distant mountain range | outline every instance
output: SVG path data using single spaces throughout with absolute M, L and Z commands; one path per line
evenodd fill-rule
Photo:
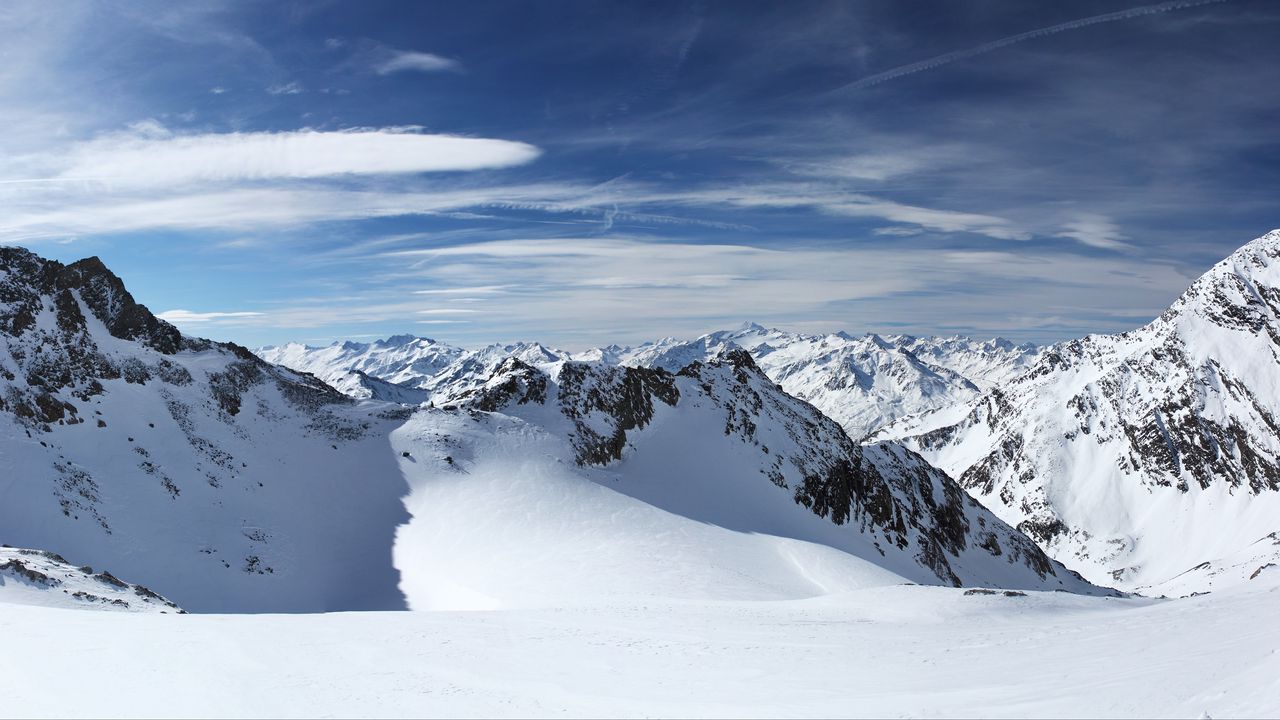
M 1016 345 L 1003 339 L 980 341 L 962 337 L 936 338 L 928 337 L 832 334 L 816 336 L 787 332 L 748 322 L 738 329 L 714 332 L 689 341 L 667 338 L 635 347 L 610 346 L 574 353 L 547 347 L 537 343 L 497 344 L 469 351 L 430 339 L 403 335 L 371 343 L 338 342 L 328 346 L 312 347 L 294 343 L 255 350 L 263 359 L 314 374 L 352 397 L 390 399 L 401 390 L 370 386 L 369 376 L 406 389 L 422 391 L 420 402 L 482 382 L 501 360 L 511 356 L 532 364 L 578 361 L 655 368 L 676 372 L 694 361 L 706 361 L 730 346 L 748 350 L 762 370 L 789 393 L 807 401 L 841 424 L 853 438 L 862 438 L 899 419 L 932 410 L 948 408 L 976 399 L 981 393 L 1018 375 L 1037 359 L 1041 349 L 1031 344 Z

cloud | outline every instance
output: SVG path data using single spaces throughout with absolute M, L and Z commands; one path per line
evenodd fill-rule
M 1114 250 L 1127 249 L 1133 247 L 1124 241 L 1128 237 L 1120 232 L 1119 227 L 1108 218 L 1098 215 L 1081 215 L 1077 219 L 1064 223 L 1065 231 L 1058 233 L 1056 237 L 1064 237 L 1074 239 L 1085 245 L 1098 248 Z
M 305 128 L 297 131 L 174 135 L 155 122 L 135 124 L 128 132 L 109 134 L 70 147 L 39 161 L 54 168 L 53 177 L 69 180 L 96 180 L 118 188 L 171 187 L 187 183 L 250 180 L 323 178 L 350 175 L 374 175 L 473 170 L 508 167 L 533 161 L 541 152 L 530 144 L 506 140 L 420 133 L 411 128 L 358 129 L 343 131 L 319 131 Z
M 304 88 L 297 82 L 291 82 L 281 85 L 273 85 L 266 88 L 266 92 L 272 95 L 296 95 L 304 92 Z
M 881 236 L 887 236 L 908 237 L 921 234 L 923 231 L 917 228 L 894 226 L 877 228 L 872 231 L 874 235 Z
M 8 213 L 0 214 L 0 238 L 31 240 L 43 238 L 126 232 L 152 229 L 249 231 L 293 227 L 320 222 L 437 214 L 466 207 L 495 206 L 529 209 L 543 208 L 547 197 L 571 201 L 579 189 L 573 186 L 529 185 L 421 192 L 401 192 L 385 190 L 352 190 L 335 188 L 237 187 L 202 190 L 153 198 L 149 196 L 103 197 L 92 188 L 66 193 L 37 193 L 34 199 L 16 191 Z
M 984 214 L 932 209 L 871 198 L 862 197 L 850 202 L 828 204 L 821 208 L 828 213 L 847 216 L 877 218 L 917 226 L 925 229 L 944 232 L 969 232 L 1004 240 L 1028 240 L 1032 233 L 1007 219 Z
M 850 156 L 831 160 L 817 161 L 795 161 L 782 163 L 785 168 L 799 175 L 821 177 L 844 178 L 859 180 L 882 181 L 896 178 L 916 172 L 926 167 L 924 159 L 915 154 L 899 153 L 876 153 Z
M 461 66 L 458 61 L 431 53 L 415 51 L 392 51 L 391 56 L 377 63 L 374 68 L 375 72 L 382 75 L 406 71 L 427 73 L 458 70 Z
M 896 79 L 988 53 L 1015 44 L 1104 23 L 1133 19 L 1139 17 L 1221 3 L 1229 0 L 1173 0 L 1152 5 L 1140 6 L 1124 10 L 1092 16 L 1032 30 L 1003 38 L 963 50 L 953 52 L 898 67 L 866 77 L 838 88 L 834 92 L 854 91 L 877 85 Z
M 206 323 L 215 321 L 238 320 L 261 317 L 264 313 L 247 311 L 237 312 L 195 312 L 183 309 L 174 309 L 157 314 L 159 318 L 177 325 Z
M 669 197 L 669 201 L 682 203 L 713 202 L 743 207 L 810 208 L 829 215 L 881 219 L 941 232 L 969 232 L 1003 240 L 1026 240 L 1032 236 L 1031 230 L 1008 219 L 987 214 L 929 208 L 895 202 L 860 193 L 843 191 L 834 185 L 777 184 L 693 191 Z
M 490 285 L 488 286 L 479 286 L 444 288 L 438 288 L 418 290 L 412 292 L 416 295 L 481 295 L 499 293 L 505 290 L 505 286 Z
M 691 335 L 750 319 L 804 329 L 998 333 L 1035 337 L 1056 331 L 1069 334 L 1130 326 L 1141 311 L 1116 319 L 1115 307 L 1152 307 L 1151 299 L 1171 300 L 1189 280 L 1168 264 L 1115 256 L 1087 257 L 1052 249 L 1014 252 L 922 248 L 908 253 L 899 249 L 793 243 L 782 249 L 735 243 L 662 242 L 649 237 L 599 238 L 532 238 L 464 243 L 447 247 L 382 253 L 361 265 L 370 289 L 355 302 L 321 298 L 309 303 L 283 302 L 262 316 L 238 321 L 246 333 L 271 328 L 277 337 L 292 328 L 395 326 L 426 322 L 448 326 L 451 342 L 536 339 L 575 348 L 603 342 L 635 342 L 673 334 Z M 432 291 L 469 291 L 468 314 L 439 306 L 451 295 Z

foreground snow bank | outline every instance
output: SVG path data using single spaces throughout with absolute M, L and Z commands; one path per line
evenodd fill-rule
M 1269 621 L 1280 598 L 1275 584 L 1257 585 L 1246 592 L 1169 601 L 1083 597 L 1061 593 L 973 594 L 973 590 L 918 586 L 878 588 L 808 600 L 779 602 L 639 601 L 560 608 L 458 613 L 385 612 L 317 615 L 145 615 L 79 612 L 15 606 L 0 610 L 0 673 L 6 688 L 0 716 L 272 717 L 653 716 L 739 717 L 756 716 L 1181 717 L 1275 717 L 1280 711 L 1280 624 Z

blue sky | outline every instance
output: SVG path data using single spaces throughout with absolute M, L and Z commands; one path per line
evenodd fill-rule
M 99 254 L 140 299 L 190 333 L 249 344 L 379 337 L 406 331 L 462 344 L 533 338 L 569 348 L 702 332 L 751 320 L 793 329 L 992 335 L 1039 341 L 1132 328 L 1153 318 L 1194 277 L 1242 243 L 1280 225 L 1280 3 L 1264 0 L 1159 3 L 885 2 L 72 3 L 4 3 L 0 15 L 0 239 L 64 261 Z

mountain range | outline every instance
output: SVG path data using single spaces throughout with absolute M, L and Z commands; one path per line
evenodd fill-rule
M 390 364 L 395 370 L 378 378 L 418 393 L 418 402 L 440 403 L 485 383 L 506 357 L 514 357 L 551 371 L 571 361 L 674 372 L 741 350 L 783 392 L 808 403 L 841 426 L 849 438 L 871 445 L 894 440 L 916 451 L 1058 559 L 1096 583 L 1149 593 L 1192 593 L 1243 581 L 1269 562 L 1279 507 L 1277 359 L 1280 233 L 1272 232 L 1250 243 L 1198 279 L 1168 310 L 1146 327 L 1118 335 L 1092 336 L 1041 347 L 995 339 L 793 333 L 749 323 L 689 340 L 668 338 L 634 347 L 614 345 L 573 353 L 529 343 L 462 350 L 431 340 L 403 336 L 371 344 L 340 343 L 322 349 L 293 345 L 258 350 L 263 357 L 308 370 L 340 386 L 351 375 Z M 422 371 L 404 371 L 416 362 L 412 347 L 423 347 Z
M 0 482 L 0 540 L 104 567 L 156 590 L 187 610 L 237 612 L 496 607 L 614 595 L 625 589 L 663 597 L 810 597 L 850 588 L 906 582 L 1106 593 L 1058 564 L 911 451 L 893 442 L 863 448 L 813 406 L 784 392 L 738 347 L 679 370 L 578 361 L 533 343 L 458 354 L 406 337 L 347 351 L 396 358 L 350 370 L 362 383 L 342 385 L 361 399 L 342 394 L 313 375 L 266 362 L 243 347 L 185 336 L 138 302 L 96 257 L 66 265 L 11 247 L 0 252 L 0 446 L 9 472 Z M 443 368 L 418 388 L 432 398 L 425 407 L 376 396 L 373 389 L 405 388 L 370 371 L 422 372 Z
M 791 394 L 805 400 L 842 425 L 853 438 L 864 437 L 899 419 L 954 406 L 976 399 L 983 391 L 1009 380 L 1033 364 L 1041 349 L 1031 344 L 1018 345 L 1001 338 L 983 341 L 962 337 L 940 338 L 869 334 L 857 337 L 842 333 L 811 335 L 787 332 L 748 322 L 736 329 L 714 332 L 692 340 L 664 339 L 634 347 L 613 345 L 574 353 L 534 343 L 496 344 L 469 351 L 430 339 L 403 335 L 369 343 L 338 342 L 318 348 L 295 343 L 256 349 L 261 358 L 314 374 L 352 397 L 393 399 L 405 390 L 422 391 L 419 402 L 481 382 L 507 356 L 536 364 L 570 360 L 664 369 L 674 373 L 695 361 L 706 361 L 730 346 L 748 350 L 762 370 Z M 369 377 L 399 386 L 395 389 L 370 386 Z

